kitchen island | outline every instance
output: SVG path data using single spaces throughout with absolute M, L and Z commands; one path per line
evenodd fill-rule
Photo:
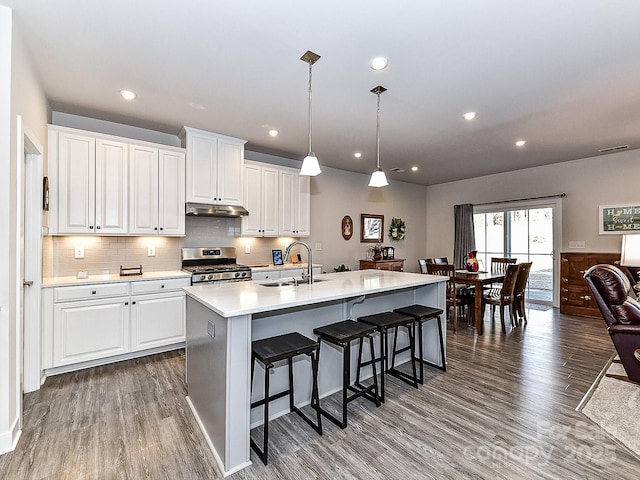
M 389 271 L 366 270 L 319 275 L 315 284 L 285 285 L 271 281 L 258 281 L 187 287 L 187 341 L 186 346 L 188 401 L 221 469 L 226 476 L 250 465 L 249 429 L 262 423 L 262 408 L 250 412 L 251 390 L 251 341 L 285 333 L 296 331 L 312 338 L 314 328 L 343 320 L 386 311 L 416 303 L 446 309 L 446 277 Z M 341 389 L 341 356 L 338 350 L 323 344 L 319 369 L 319 389 L 321 398 Z M 299 357 L 294 361 L 296 404 L 308 405 L 311 395 L 311 367 L 308 358 Z M 436 322 L 427 322 L 423 329 L 425 360 L 441 364 Z M 272 393 L 286 388 L 287 368 L 277 365 L 270 380 Z M 271 403 L 271 414 L 275 417 L 288 412 L 288 397 Z M 263 390 L 261 366 L 256 365 L 254 398 L 262 398 Z M 354 372 L 357 347 L 353 345 L 352 368 Z M 408 361 L 408 352 L 398 358 L 400 363 Z M 399 344 L 406 344 L 408 337 L 399 335 Z M 446 332 L 446 322 L 442 322 L 443 336 Z

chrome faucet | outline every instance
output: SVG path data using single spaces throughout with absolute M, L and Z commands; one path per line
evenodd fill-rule
M 310 247 L 307 243 L 300 241 L 295 241 L 286 247 L 284 258 L 284 262 L 288 261 L 292 247 L 299 245 L 303 246 L 307 249 L 308 255 L 307 272 L 305 276 L 304 272 L 302 276 L 303 281 L 305 281 L 310 284 L 313 284 L 313 280 L 312 251 Z

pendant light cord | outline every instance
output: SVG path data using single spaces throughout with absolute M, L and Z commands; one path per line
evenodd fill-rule
M 380 93 L 378 90 L 377 97 L 377 169 L 380 170 L 380 161 L 379 163 L 380 155 Z
M 309 61 L 309 123 L 308 141 L 309 147 L 309 151 L 308 155 L 313 157 L 312 142 L 312 65 L 313 65 L 312 61 Z

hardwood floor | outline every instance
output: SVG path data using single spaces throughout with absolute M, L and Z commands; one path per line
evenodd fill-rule
M 366 400 L 356 400 L 349 405 L 349 427 L 343 431 L 326 420 L 321 438 L 296 416 L 287 415 L 270 423 L 270 463 L 266 467 L 252 454 L 253 465 L 229 478 L 236 479 L 308 479 L 312 478 L 421 479 L 503 479 L 526 478 L 557 479 L 637 479 L 640 460 L 575 409 L 614 350 L 603 321 L 560 315 L 557 309 L 542 311 L 528 310 L 529 325 L 501 334 L 499 321 L 485 320 L 485 335 L 477 337 L 472 327 L 447 332 L 448 368 L 446 373 L 426 367 L 425 384 L 417 390 L 388 376 L 388 401 L 378 409 Z M 16 451 L 0 456 L 0 479 L 210 479 L 222 477 L 186 403 L 184 351 L 161 354 L 49 378 L 41 390 L 24 396 L 24 431 Z

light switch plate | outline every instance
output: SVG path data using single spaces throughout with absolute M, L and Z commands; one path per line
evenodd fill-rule
M 569 241 L 569 248 L 583 249 L 586 248 L 586 244 L 585 241 Z
M 153 257 L 156 255 L 155 246 L 151 245 L 149 245 L 148 248 L 148 254 L 147 252 L 148 257 Z
M 315 243 L 315 250 L 318 251 L 322 251 L 322 244 L 320 243 Z
M 77 259 L 84 259 L 85 256 L 84 251 L 84 247 L 82 246 L 75 246 L 74 249 L 74 258 Z

